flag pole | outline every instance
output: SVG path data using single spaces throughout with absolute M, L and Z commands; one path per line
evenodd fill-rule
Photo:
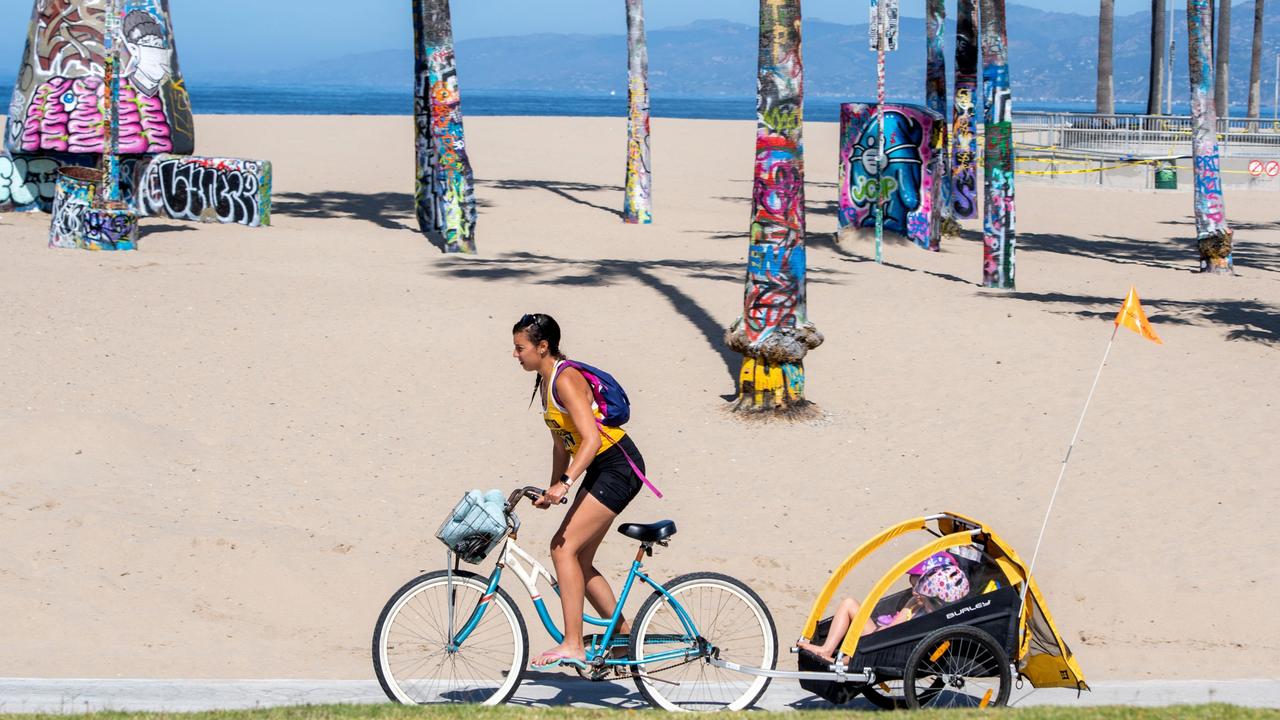
M 1020 618 L 1025 606 L 1030 583 L 1049 519 L 1067 469 L 1068 463 L 1073 449 L 1079 436 L 1086 415 L 1112 348 L 1120 326 L 1118 321 L 1114 329 L 1086 400 L 1073 435 L 1061 464 L 1060 472 L 1048 505 L 1023 586 L 1021 593 L 1019 611 Z

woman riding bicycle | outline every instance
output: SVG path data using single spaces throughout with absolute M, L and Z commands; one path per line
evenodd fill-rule
M 613 588 L 593 564 L 595 553 L 612 523 L 640 491 L 643 481 L 631 464 L 644 473 L 644 461 L 634 443 L 621 428 L 604 426 L 598 422 L 603 416 L 581 371 L 563 364 L 566 359 L 559 347 L 562 332 L 551 315 L 525 314 L 513 327 L 514 356 L 525 371 L 536 372 L 534 395 L 541 396 L 544 418 L 552 437 L 551 481 L 547 493 L 534 505 L 545 509 L 559 504 L 581 477 L 581 485 L 550 545 L 565 622 L 564 642 L 531 661 L 532 667 L 547 668 L 563 664 L 585 667 L 585 649 L 583 641 L 584 596 L 602 617 L 611 617 L 617 603 Z M 623 618 L 617 630 L 620 634 L 630 633 L 630 626 Z

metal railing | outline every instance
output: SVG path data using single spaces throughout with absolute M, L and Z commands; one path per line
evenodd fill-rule
M 1191 156 L 1193 122 L 1188 116 L 1111 115 L 1061 112 L 1015 111 L 1012 117 L 1018 143 L 1052 151 L 1056 154 L 1119 158 L 1154 158 Z M 1221 157 L 1280 158 L 1280 122 L 1271 119 L 1221 118 L 1218 122 L 1218 138 Z

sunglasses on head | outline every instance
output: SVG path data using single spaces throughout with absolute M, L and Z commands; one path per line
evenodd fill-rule
M 518 324 L 521 326 L 528 326 L 537 324 L 539 316 L 536 314 L 524 314 L 520 319 Z

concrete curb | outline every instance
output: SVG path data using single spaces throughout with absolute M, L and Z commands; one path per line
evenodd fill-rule
M 317 704 L 363 704 L 388 702 L 376 681 L 342 680 L 213 680 L 0 678 L 0 713 L 48 713 L 73 714 L 103 710 L 181 712 Z M 1181 704 L 1224 703 L 1252 707 L 1280 708 L 1280 680 L 1236 680 L 1228 681 L 1156 681 L 1099 683 L 1079 697 L 1070 690 L 1015 690 L 1011 704 L 1018 706 L 1043 705 L 1106 705 L 1161 706 Z M 631 682 L 587 682 L 558 673 L 529 673 L 511 704 L 539 707 L 568 706 L 637 709 L 648 707 Z M 758 707 L 769 710 L 831 709 L 832 705 L 800 689 L 796 683 L 774 681 Z M 845 709 L 874 709 L 861 699 Z

